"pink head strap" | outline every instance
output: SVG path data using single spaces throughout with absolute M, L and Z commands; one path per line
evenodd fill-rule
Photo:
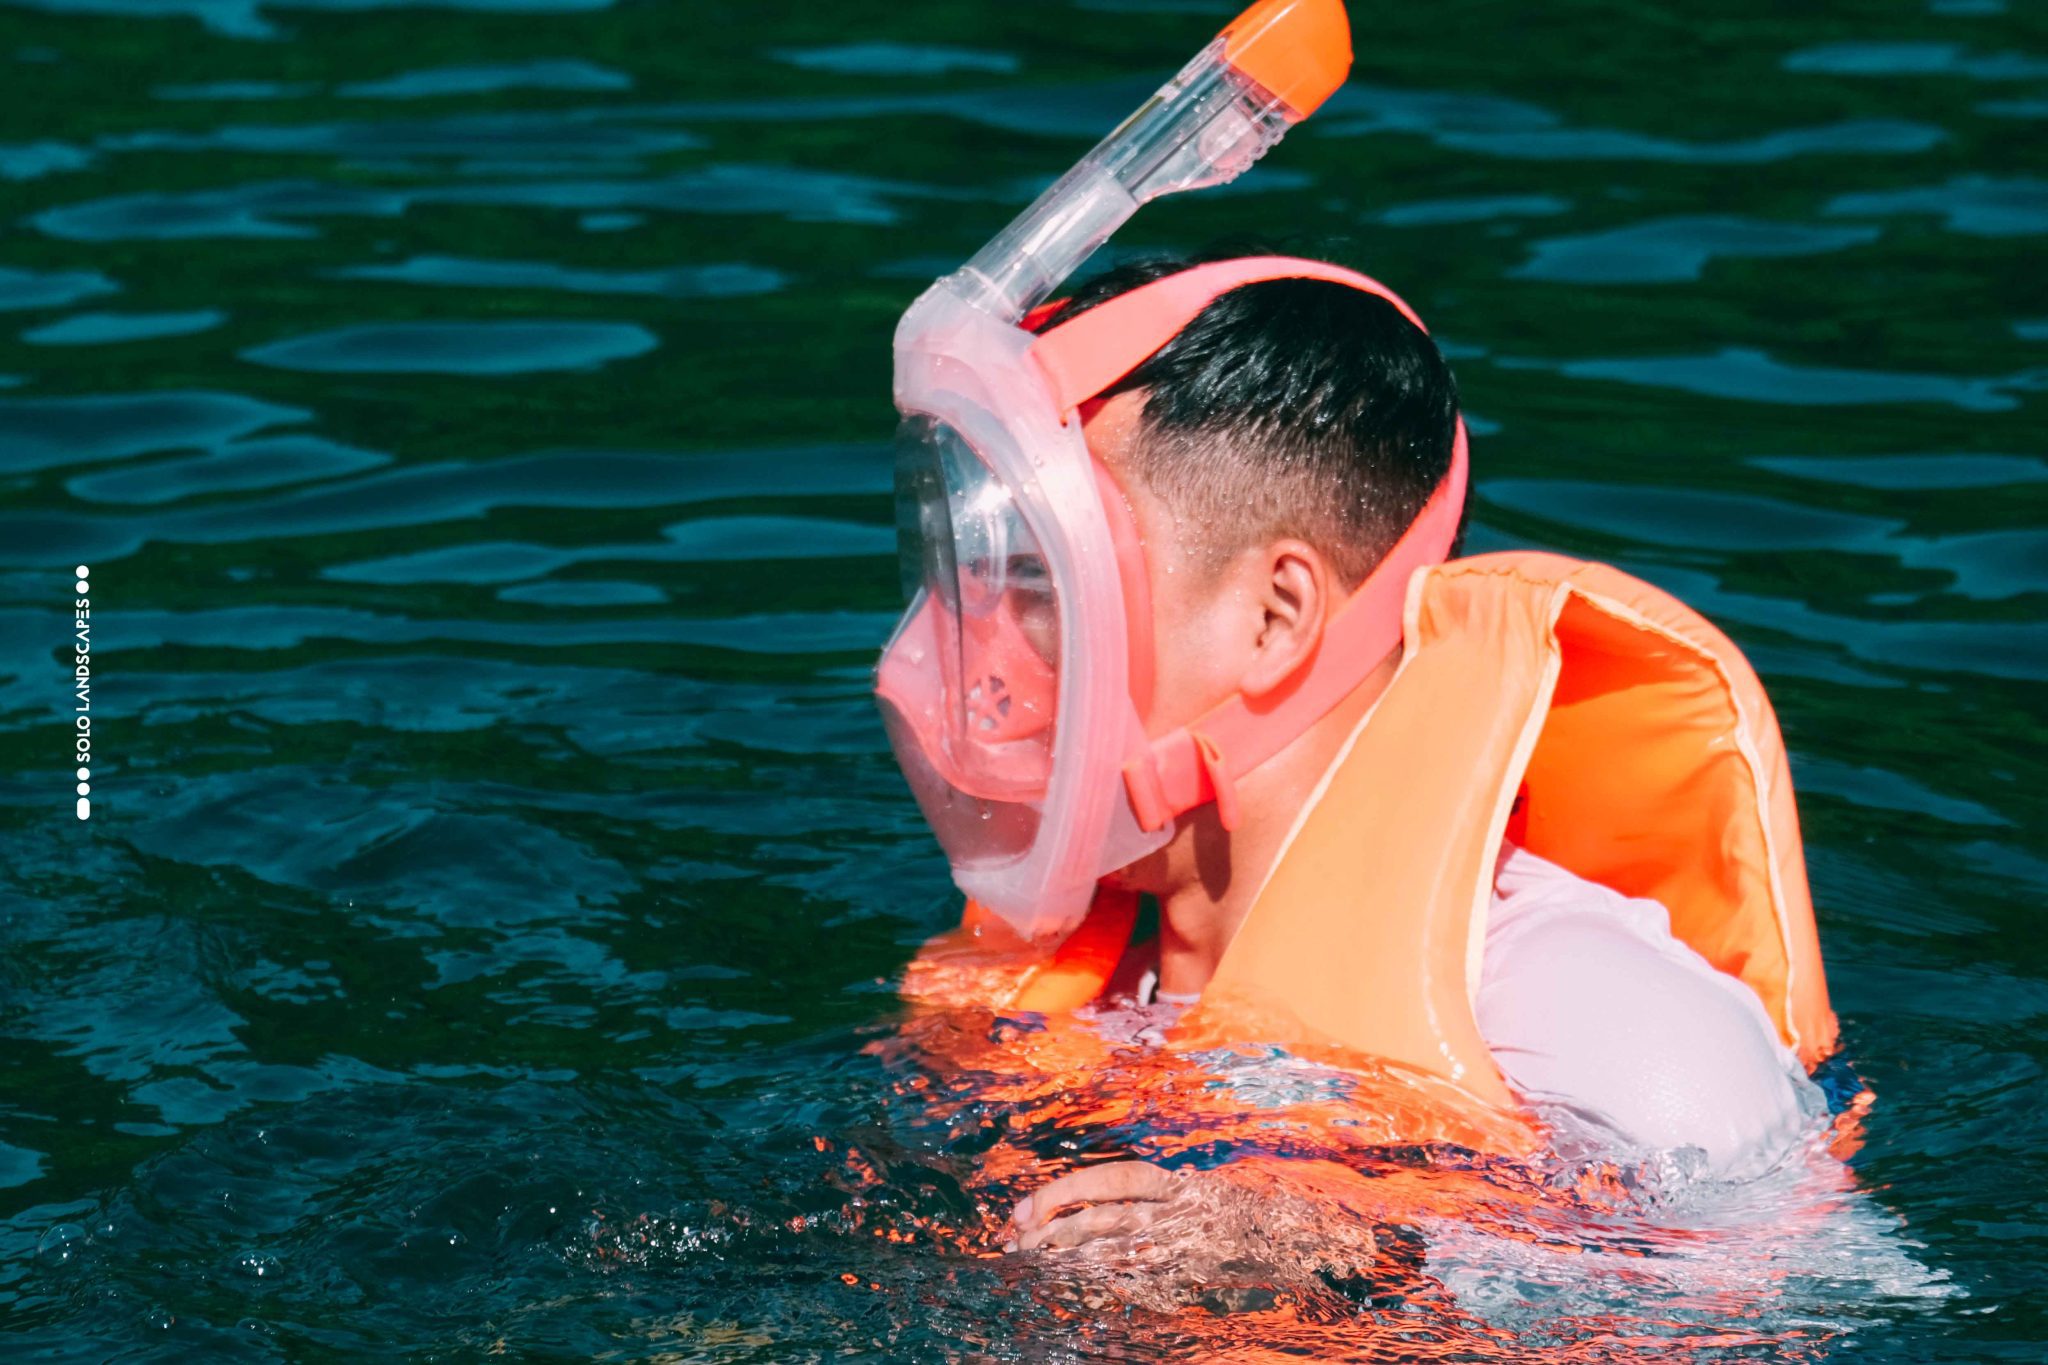
M 1253 701 L 1237 694 L 1186 726 L 1153 740 L 1126 764 L 1124 777 L 1134 812 L 1144 829 L 1158 829 L 1179 815 L 1214 800 L 1226 830 L 1239 823 L 1235 781 L 1276 754 L 1350 695 L 1401 640 L 1406 587 L 1416 571 L 1448 559 L 1463 513 L 1469 474 L 1468 434 L 1461 416 L 1457 422 L 1450 468 L 1408 530 L 1366 580 L 1328 616 L 1316 657 L 1279 688 Z M 1329 263 L 1266 255 L 1199 265 L 1123 293 L 1040 335 L 1030 350 L 1049 383 L 1064 421 L 1165 346 L 1216 298 L 1246 284 L 1297 278 L 1337 282 L 1385 299 L 1425 333 L 1420 319 L 1396 294 L 1368 276 Z

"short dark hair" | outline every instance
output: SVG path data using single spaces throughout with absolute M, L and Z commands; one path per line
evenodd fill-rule
M 1327 555 L 1348 586 L 1362 581 L 1400 538 L 1449 469 L 1459 406 L 1455 379 L 1431 338 L 1383 299 L 1345 285 L 1311 279 L 1283 279 L 1245 285 L 1218 297 L 1172 340 L 1104 394 L 1147 389 L 1141 428 L 1127 463 L 1175 513 L 1210 529 L 1219 560 L 1276 535 L 1296 535 Z M 1121 265 L 1084 284 L 1039 329 L 1046 330 L 1117 295 L 1203 262 L 1249 253 L 1239 249 L 1190 257 L 1153 258 Z

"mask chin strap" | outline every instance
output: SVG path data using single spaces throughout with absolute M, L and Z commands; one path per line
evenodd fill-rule
M 1314 660 L 1275 691 L 1256 700 L 1233 695 L 1187 726 L 1148 742 L 1125 764 L 1124 777 L 1134 815 L 1149 832 L 1213 800 L 1224 829 L 1236 829 L 1241 816 L 1236 781 L 1269 759 L 1339 705 L 1400 642 L 1407 586 L 1415 571 L 1447 560 L 1462 516 L 1469 476 L 1468 435 L 1461 416 L 1457 423 L 1451 467 L 1414 522 L 1363 584 L 1328 619 Z M 1422 331 L 1422 321 L 1396 294 L 1368 276 L 1329 263 L 1268 255 L 1192 267 L 1117 296 L 1038 336 L 1031 351 L 1064 421 L 1073 421 L 1080 406 L 1115 384 L 1171 340 L 1217 297 L 1246 284 L 1301 277 L 1341 283 L 1385 299 Z M 1049 317 L 1055 302 L 1024 321 L 1027 328 Z

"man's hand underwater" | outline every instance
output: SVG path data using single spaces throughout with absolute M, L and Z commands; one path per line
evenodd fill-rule
M 1027 1251 L 1042 1248 L 1068 1248 L 1145 1230 L 1173 1212 L 1192 1208 L 1202 1202 L 1204 1179 L 1198 1172 L 1172 1172 L 1149 1162 L 1129 1160 L 1084 1168 L 1059 1178 L 1020 1201 L 1012 1213 L 1005 1251 Z
M 1172 1171 L 1134 1159 L 1088 1167 L 1056 1179 L 1019 1202 L 1011 1217 L 1005 1251 L 1068 1250 L 1109 1280 L 1089 1280 L 1130 1306 L 1169 1312 L 1193 1305 L 1218 1313 L 1272 1305 L 1283 1294 L 1302 1302 L 1330 1292 L 1331 1282 L 1372 1275 L 1378 1262 L 1374 1208 L 1348 1197 L 1368 1192 L 1374 1183 L 1331 1162 L 1242 1158 L 1213 1169 Z

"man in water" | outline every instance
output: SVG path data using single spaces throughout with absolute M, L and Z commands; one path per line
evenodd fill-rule
M 1459 419 L 1456 382 L 1433 341 L 1388 300 L 1327 279 L 1268 279 L 1222 293 L 1159 350 L 1080 409 L 1088 447 L 1126 497 L 1143 547 L 1155 660 L 1145 733 L 1156 736 L 1193 723 L 1229 698 L 1272 695 L 1317 655 L 1333 605 L 1366 581 L 1447 478 Z M 1578 877 L 1508 841 L 1499 846 L 1474 1006 L 1486 1047 L 1515 1096 L 1550 1119 L 1641 1149 L 1697 1148 L 1716 1171 L 1754 1168 L 1778 1158 L 1817 1110 L 1818 1095 L 1750 988 L 1674 937 L 1665 908 Z M 1129 943 L 1101 999 L 1169 1009 L 1197 1001 L 1267 881 L 1302 814 L 1394 677 L 1402 652 L 1394 647 L 1337 706 L 1236 782 L 1230 821 L 1211 803 L 1184 815 L 1164 845 L 1108 875 L 1105 885 L 1156 899 L 1157 936 Z M 1141 1162 L 1081 1170 L 1024 1199 L 1014 1214 L 1014 1246 L 1065 1245 L 1142 1226 L 1194 1185 Z M 1190 263 L 1163 262 L 1125 267 L 1095 279 L 1037 325 L 1042 334 Z
M 971 905 L 963 930 L 922 957 L 919 978 L 971 983 L 955 1000 L 1043 1018 L 1050 1054 L 1088 1051 L 1091 1004 L 1152 1011 L 1163 1049 L 1275 1045 L 1361 1073 L 1385 1065 L 1416 1082 L 1416 1103 L 1387 1116 L 1388 1141 L 1442 1142 L 1512 1158 L 1577 1128 L 1619 1148 L 1695 1150 L 1717 1172 L 1774 1160 L 1820 1105 L 1804 1073 L 1836 1043 L 1781 735 L 1762 685 L 1730 640 L 1681 603 L 1613 568 L 1523 551 L 1455 559 L 1471 458 L 1453 379 L 1417 315 L 1377 280 L 1325 262 L 1276 255 L 1123 269 L 1047 302 L 1142 204 L 1232 181 L 1341 86 L 1350 65 L 1349 25 L 1339 0 L 1258 0 L 972 257 L 913 301 L 894 334 L 898 510 L 909 604 L 874 676 L 894 751 Z M 1171 1193 L 1204 1183 L 1134 1163 L 1089 1168 L 1037 1192 L 1015 1212 L 1018 1245 L 1074 1240 L 1139 1224 Z M 1043 1083 L 1027 1041 L 1018 1058 Z

